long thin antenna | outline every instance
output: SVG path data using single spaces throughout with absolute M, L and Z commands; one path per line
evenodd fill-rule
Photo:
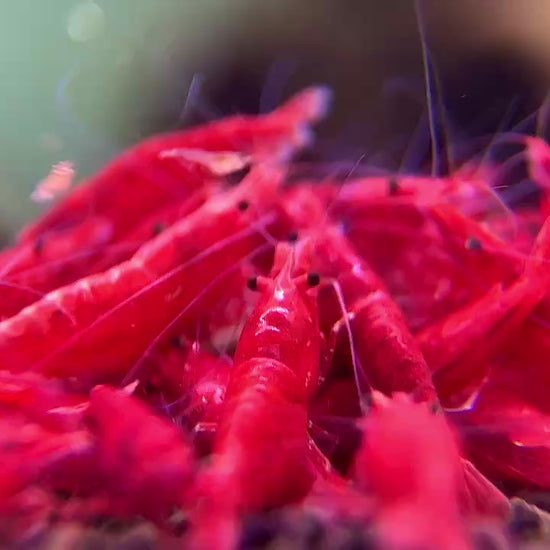
M 331 281 L 331 283 L 343 315 L 342 319 L 346 330 L 350 347 L 353 372 L 357 390 L 361 412 L 365 415 L 370 411 L 372 404 L 372 396 L 371 398 L 372 387 L 364 371 L 360 366 L 357 360 L 352 329 L 343 294 L 341 287 L 337 280 Z
M 421 0 L 415 0 L 415 10 L 422 51 L 422 56 L 424 68 L 426 99 L 427 103 L 431 143 L 431 176 L 440 176 L 445 174 L 451 166 L 450 152 L 447 145 L 446 141 L 439 131 L 434 98 L 438 98 L 437 103 L 438 110 L 441 109 L 439 86 L 428 50 L 427 45 L 427 41 L 421 6 Z M 447 152 L 445 158 L 440 154 L 443 152 Z
M 266 75 L 265 82 L 260 95 L 259 110 L 260 114 L 268 113 L 276 109 L 280 102 L 285 87 L 288 83 L 292 75 L 296 69 L 296 63 L 288 59 L 278 59 L 272 63 Z

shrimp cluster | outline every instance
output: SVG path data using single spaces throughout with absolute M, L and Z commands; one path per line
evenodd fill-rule
M 502 530 L 512 513 L 509 498 L 522 489 L 550 490 L 550 263 L 550 147 L 539 138 L 523 138 L 528 166 L 541 194 L 538 203 L 512 210 L 497 193 L 495 167 L 484 157 L 442 177 L 396 174 L 360 178 L 335 176 L 318 181 L 299 176 L 292 156 L 312 141 L 311 126 L 325 115 L 330 93 L 320 86 L 303 91 L 271 113 L 259 116 L 234 116 L 196 128 L 150 138 L 121 155 L 24 229 L 15 245 L 0 253 L 0 440 L 0 539 L 4 545 L 34 537 L 57 523 L 97 524 L 100 518 L 121 521 L 144 517 L 184 548 L 222 550 L 244 547 L 243 526 L 252 517 L 280 509 L 314 516 L 325 526 L 352 521 L 378 548 L 462 550 L 473 548 L 475 526 L 491 524 Z

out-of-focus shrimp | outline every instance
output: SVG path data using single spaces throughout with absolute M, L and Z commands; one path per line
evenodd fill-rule
M 113 366 L 119 373 L 129 366 L 126 361 L 135 361 L 150 341 L 193 299 L 218 276 L 266 242 L 259 226 L 263 213 L 271 220 L 268 213 L 281 175 L 279 171 L 258 168 L 237 188 L 215 196 L 192 214 L 140 248 L 131 259 L 102 273 L 85 278 L 51 293 L 14 316 L 0 323 L 0 356 L 3 363 L 15 371 L 30 367 L 39 368 L 43 373 L 65 376 L 85 360 L 95 365 L 91 372 L 101 363 L 106 371 Z M 103 344 L 117 333 L 118 344 L 112 347 Z M 129 330 L 128 338 L 122 338 L 120 330 Z M 140 352 L 135 346 L 138 342 L 142 348 Z M 97 353 L 103 354 L 98 362 Z M 162 302 L 163 308 L 155 307 Z
M 140 514 L 159 522 L 166 521 L 175 506 L 181 506 L 185 503 L 195 467 L 193 450 L 183 431 L 165 419 L 155 415 L 145 404 L 121 391 L 105 386 L 98 386 L 92 389 L 87 417 L 93 421 L 91 428 L 97 439 L 97 464 L 103 489 L 107 492 L 111 502 L 111 512 L 129 516 Z
M 126 235 L 115 242 L 107 244 L 111 237 L 108 228 L 84 221 L 70 233 L 58 235 L 54 243 L 46 238 L 39 248 L 23 247 L 19 250 L 17 263 L 5 270 L 3 280 L 44 293 L 69 284 L 80 278 L 103 271 L 130 258 L 139 248 L 175 223 L 181 220 L 198 208 L 219 190 L 213 186 L 197 191 L 179 202 L 164 208 L 145 219 Z M 23 300 L 9 300 L 6 305 L 11 307 L 12 314 L 35 301 L 36 297 L 24 295 Z M 103 239 L 98 232 L 98 244 L 81 251 L 77 243 L 88 238 L 91 231 L 103 232 Z M 11 311 L 4 308 L 0 311 Z
M 377 392 L 373 392 L 374 408 L 363 421 L 364 441 L 357 455 L 355 468 L 358 483 L 365 489 L 373 493 L 376 505 L 375 524 L 376 533 L 384 547 L 393 550 L 416 547 L 429 549 L 468 550 L 470 546 L 461 516 L 459 502 L 462 480 L 460 455 L 456 443 L 443 415 L 434 413 L 425 403 L 415 403 L 407 395 L 398 393 L 391 399 Z
M 427 328 L 418 334 L 417 339 L 432 371 L 436 373 L 434 378 L 440 395 L 447 399 L 470 385 L 477 386 L 486 372 L 486 366 L 491 357 L 520 326 L 547 295 L 550 282 L 548 263 L 550 256 L 550 217 L 543 226 L 536 240 L 531 253 L 526 262 L 523 274 L 506 288 L 501 284 L 496 285 L 484 296 L 452 314 L 442 321 Z
M 47 202 L 54 199 L 68 191 L 72 184 L 75 173 L 74 164 L 70 161 L 63 161 L 51 167 L 49 175 L 39 183 L 31 195 L 31 199 L 37 202 Z

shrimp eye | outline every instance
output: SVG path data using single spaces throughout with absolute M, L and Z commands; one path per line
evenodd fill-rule
M 468 238 L 465 245 L 468 250 L 480 250 L 483 248 L 482 243 L 479 239 L 472 237 Z
M 180 335 L 173 338 L 172 342 L 174 347 L 178 349 L 185 349 L 186 347 L 186 341 L 184 337 Z
M 146 381 L 143 385 L 143 392 L 147 395 L 151 395 L 156 393 L 157 392 L 157 388 L 154 383 L 150 381 Z
M 247 286 L 250 290 L 255 291 L 259 290 L 258 289 L 258 278 L 256 277 L 251 277 L 247 282 Z
M 42 253 L 44 249 L 45 245 L 45 238 L 42 236 L 36 240 L 33 247 L 33 251 L 35 255 L 40 256 Z
M 244 200 L 242 200 L 237 204 L 239 211 L 243 212 L 247 210 L 248 209 L 250 205 L 248 201 Z
M 319 285 L 320 283 L 320 276 L 317 272 L 312 272 L 307 275 L 307 283 L 309 287 L 314 287 Z
M 399 191 L 400 187 L 398 179 L 394 177 L 390 177 L 388 180 L 388 192 L 390 196 L 392 196 L 396 195 Z
M 297 242 L 298 238 L 298 233 L 295 231 L 293 231 L 289 233 L 287 237 L 288 242 L 295 243 L 293 242 Z
M 166 229 L 166 225 L 163 223 L 162 223 L 158 222 L 160 223 L 156 223 L 153 228 L 153 236 L 157 236 L 158 235 Z

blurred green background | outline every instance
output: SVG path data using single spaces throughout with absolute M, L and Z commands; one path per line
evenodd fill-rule
M 319 81 L 331 85 L 336 91 L 334 114 L 322 132 L 334 157 L 357 159 L 361 152 L 386 148 L 387 138 L 397 137 L 402 150 L 406 145 L 424 109 L 421 51 L 413 2 L 404 0 L 145 0 L 0 0 L 0 232 L 13 231 L 45 207 L 35 205 L 27 198 L 36 184 L 47 174 L 52 164 L 64 160 L 74 160 L 79 178 L 89 174 L 122 149 L 145 136 L 239 110 L 252 111 L 270 108 L 299 88 Z M 460 125 L 495 107 L 497 121 L 514 95 L 532 96 L 534 91 L 546 90 L 548 70 L 540 68 L 534 51 L 544 51 L 545 31 L 538 34 L 522 21 L 529 19 L 532 10 L 514 11 L 508 1 L 484 0 L 482 10 L 478 3 L 425 0 L 423 14 L 431 38 L 430 47 L 442 78 L 445 100 Z M 201 108 L 192 112 L 183 111 L 191 82 L 199 82 L 197 75 L 204 76 L 204 86 L 196 92 Z M 532 0 L 540 9 L 533 15 L 540 19 L 544 3 Z M 539 41 L 532 49 L 524 46 L 533 36 Z M 399 156 L 390 147 L 386 156 Z
M 88 173 L 117 151 L 147 133 L 151 102 L 160 101 L 167 94 L 166 85 L 173 61 L 170 52 L 192 58 L 204 40 L 205 27 L 203 20 L 211 10 L 217 11 L 224 2 L 219 0 L 182 1 L 174 0 L 113 0 L 97 3 L 90 1 L 55 0 L 42 2 L 35 0 L 1 0 L 0 7 L 0 208 L 2 227 L 20 226 L 23 220 L 40 209 L 28 201 L 28 195 L 36 184 L 48 171 L 51 164 L 64 159 L 75 161 L 79 176 Z M 224 25 L 210 17 L 207 31 L 219 37 Z M 191 76 L 172 92 L 183 101 Z

